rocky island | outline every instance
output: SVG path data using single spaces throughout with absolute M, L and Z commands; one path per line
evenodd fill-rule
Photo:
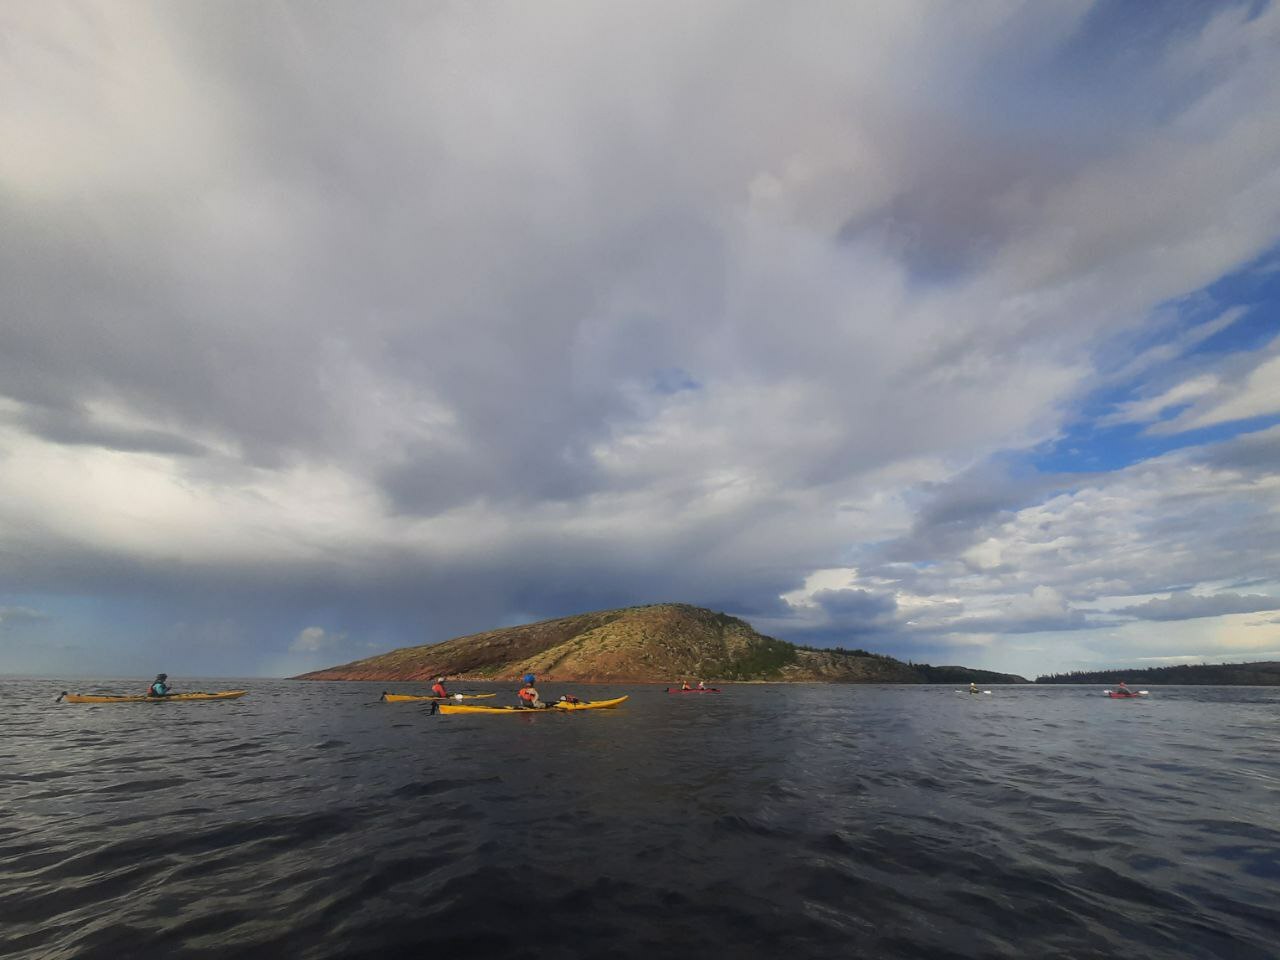
M 684 677 L 719 682 L 927 683 L 944 682 L 1027 683 L 1019 676 L 965 668 L 919 665 L 860 650 L 818 649 L 800 646 L 760 634 L 744 620 L 692 605 L 668 603 L 594 612 L 455 638 L 440 643 L 409 647 L 299 676 L 307 680 L 426 680 L 440 675 L 471 680 L 510 681 L 530 672 L 549 680 L 585 682 L 670 682 Z

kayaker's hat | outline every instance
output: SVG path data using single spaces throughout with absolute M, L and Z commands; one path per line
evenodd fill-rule
M 440 677 L 437 677 L 437 682 L 442 682 L 446 679 L 442 676 L 438 676 Z
M 167 674 L 163 673 L 159 673 L 156 678 L 158 680 L 167 680 Z
M 524 675 L 524 683 L 531 684 L 535 682 L 535 677 L 533 673 L 528 673 Z

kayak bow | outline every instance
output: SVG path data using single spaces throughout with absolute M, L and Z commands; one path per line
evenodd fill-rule
M 208 693 L 198 692 L 175 694 L 163 697 L 154 697 L 142 695 L 127 696 L 89 695 L 63 693 L 58 699 L 71 703 L 82 703 L 99 704 L 104 703 L 183 702 L 237 699 L 246 695 L 247 691 L 241 690 Z
M 628 699 L 628 695 L 613 699 L 598 701 L 585 701 L 574 703 L 563 701 L 556 701 L 541 709 L 512 706 L 487 706 L 440 703 L 438 709 L 441 714 L 537 714 L 561 711 L 563 712 L 615 708 Z

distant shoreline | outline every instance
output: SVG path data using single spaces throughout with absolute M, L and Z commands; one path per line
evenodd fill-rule
M 710 678 L 699 678 L 709 686 L 721 687 L 736 686 L 801 685 L 824 686 L 952 686 L 963 681 L 913 681 L 801 680 L 718 680 Z M 588 679 L 562 678 L 551 675 L 539 675 L 536 683 L 569 683 L 585 685 L 609 685 L 624 684 L 634 686 L 677 687 L 680 681 L 660 681 L 624 679 Z M 300 675 L 280 679 L 314 682 L 345 683 L 352 682 L 417 684 L 431 685 L 433 678 L 320 677 Z M 502 678 L 458 676 L 445 676 L 445 682 L 449 684 L 474 683 L 505 684 L 520 684 L 521 677 Z M 1009 686 L 1013 687 L 1034 686 L 1031 682 L 1004 682 L 982 681 L 986 686 Z

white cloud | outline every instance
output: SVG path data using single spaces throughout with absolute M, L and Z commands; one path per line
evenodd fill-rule
M 347 637 L 346 633 L 332 633 L 319 626 L 309 626 L 300 631 L 289 645 L 289 652 L 297 654 L 314 654 L 331 652 L 345 644 Z
M 31 608 L 19 606 L 0 606 L 0 631 L 15 625 L 40 622 L 48 619 L 47 614 Z
M 1261 416 L 1280 413 L 1280 339 L 1273 343 L 1272 352 L 1276 354 L 1259 362 L 1244 378 L 1242 382 L 1225 385 L 1182 415 L 1167 424 L 1160 425 L 1156 431 L 1165 433 L 1190 430 Z
M 1156 419 L 1166 410 L 1172 407 L 1185 405 L 1215 391 L 1219 386 L 1219 380 L 1212 375 L 1204 374 L 1175 385 L 1156 396 L 1120 404 L 1114 413 L 1099 419 L 1097 424 L 1104 427 L 1127 423 L 1145 423 Z
M 1078 478 L 1077 486 L 1026 506 L 1000 510 L 974 500 L 979 509 L 960 526 L 955 509 L 920 510 L 918 526 L 907 537 L 865 548 L 859 566 L 841 571 L 840 589 L 851 595 L 864 591 L 896 597 L 894 622 L 874 624 L 883 638 L 924 650 L 948 647 L 973 634 L 1004 653 L 1006 666 L 1026 662 L 1033 673 L 1050 660 L 1057 668 L 1123 658 L 1122 652 L 1161 656 L 1187 649 L 1228 654 L 1275 643 L 1264 621 L 1243 615 L 1275 609 L 1280 593 L 1274 545 L 1280 537 L 1280 477 L 1254 447 L 1275 433 L 1274 429 L 1217 445 L 1179 451 L 1114 472 Z M 792 629 L 822 632 L 827 625 L 797 608 Z M 1025 637 L 1058 636 L 1050 645 L 1026 643 Z M 950 539 L 927 527 L 930 522 L 951 533 Z M 944 485 L 935 495 L 943 502 L 950 494 Z

